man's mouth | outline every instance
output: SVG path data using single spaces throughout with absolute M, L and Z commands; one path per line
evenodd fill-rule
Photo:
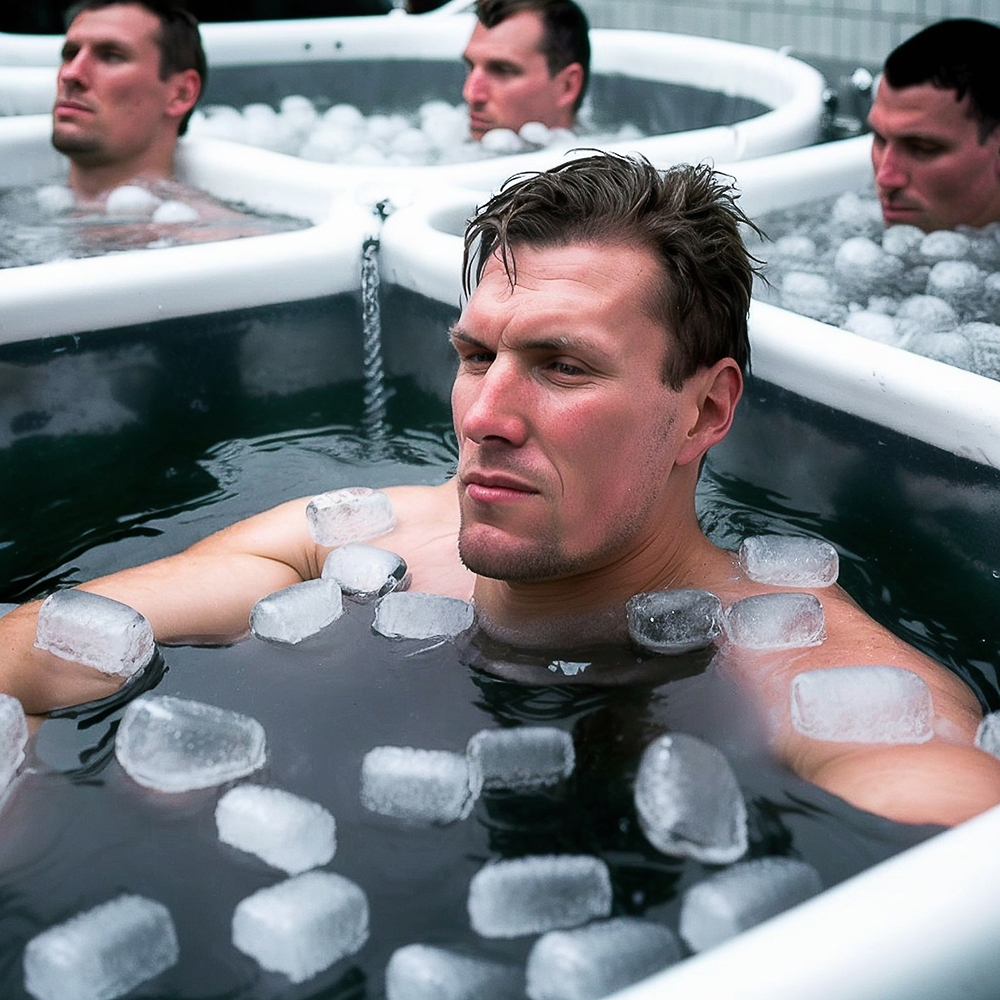
M 70 99 L 57 99 L 53 110 L 55 115 L 73 114 L 81 112 L 86 113 L 93 113 L 94 109 L 88 105 L 78 101 Z
M 470 472 L 459 477 L 466 496 L 475 502 L 486 503 L 510 502 L 521 500 L 539 493 L 537 488 L 523 479 L 506 473 Z

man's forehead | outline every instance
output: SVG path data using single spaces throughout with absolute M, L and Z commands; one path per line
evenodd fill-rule
M 500 60 L 527 54 L 540 54 L 544 28 L 541 17 L 536 11 L 518 11 L 491 28 L 477 22 L 466 49 L 466 55 L 476 55 L 482 58 Z
M 140 4 L 130 3 L 115 3 L 100 7 L 81 11 L 74 19 L 67 30 L 67 38 L 82 35 L 121 40 L 139 41 L 148 40 L 155 41 L 161 26 L 159 18 Z
M 898 88 L 893 87 L 883 78 L 880 83 L 869 117 L 869 123 L 878 130 L 880 124 L 886 127 L 892 126 L 894 131 L 911 131 L 915 133 L 925 133 L 931 131 L 947 131 L 964 126 L 974 118 L 970 99 L 967 94 L 959 98 L 956 90 L 925 83 Z

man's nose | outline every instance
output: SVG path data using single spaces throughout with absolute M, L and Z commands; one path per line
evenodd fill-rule
M 487 98 L 487 87 L 486 74 L 481 68 L 473 67 L 467 74 L 462 92 L 463 100 L 469 105 L 486 103 Z
M 60 84 L 72 85 L 81 87 L 86 85 L 87 67 L 86 57 L 83 50 L 79 50 L 73 57 L 62 62 L 58 74 L 58 80 Z
M 879 188 L 891 190 L 905 187 L 908 182 L 908 175 L 905 169 L 902 156 L 899 151 L 893 143 L 887 142 L 881 149 L 873 151 L 874 171 L 876 184 Z
M 525 408 L 530 389 L 513 363 L 498 358 L 484 374 L 475 377 L 462 390 L 469 393 L 459 427 L 460 434 L 478 444 L 488 441 L 503 441 L 515 447 L 522 445 L 527 438 L 527 422 Z

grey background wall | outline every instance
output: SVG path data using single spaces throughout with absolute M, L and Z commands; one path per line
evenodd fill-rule
M 879 65 L 891 49 L 924 26 L 942 18 L 971 17 L 1000 23 L 1000 0 L 580 0 L 594 27 L 641 28 L 709 36 L 777 48 L 787 46 L 804 55 L 850 60 L 867 65 Z

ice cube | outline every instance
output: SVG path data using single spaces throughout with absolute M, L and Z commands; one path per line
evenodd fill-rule
M 550 931 L 537 940 L 529 955 L 526 971 L 528 997 L 532 1000 L 597 1000 L 640 980 L 678 961 L 683 956 L 678 940 L 669 928 L 651 921 L 630 917 L 621 917 L 592 923 L 576 929 Z
M 503 155 L 516 153 L 521 151 L 525 148 L 525 144 L 516 132 L 507 128 L 494 128 L 483 135 L 480 141 L 481 148 L 490 155 Z
M 781 857 L 765 857 L 740 863 L 715 874 L 687 890 L 683 897 L 679 925 L 680 934 L 694 951 L 702 952 L 808 899 L 822 891 L 822 885 L 818 872 L 808 863 L 796 859 Z
M 825 622 L 822 603 L 812 594 L 786 592 L 757 595 L 745 598 L 730 605 L 726 615 L 726 630 L 730 643 L 749 649 L 790 649 L 820 645 L 825 637 Z
M 805 264 L 810 264 L 816 260 L 817 254 L 817 248 L 814 240 L 804 235 L 788 235 L 780 238 L 776 241 L 769 255 L 768 264 L 789 267 Z
M 531 121 L 524 124 L 518 131 L 519 137 L 526 143 L 541 147 L 547 146 L 550 138 L 550 131 L 548 127 L 541 122 Z
M 178 200 L 167 200 L 157 207 L 152 216 L 152 221 L 156 223 L 171 224 L 193 222 L 200 218 L 198 211 L 193 206 Z
M 937 230 L 926 235 L 921 243 L 920 254 L 925 262 L 932 264 L 942 261 L 957 261 L 965 259 L 970 252 L 971 242 L 967 236 L 952 230 Z
M 914 263 L 921 259 L 920 254 L 920 248 L 925 235 L 918 227 L 909 225 L 895 225 L 886 229 L 882 237 L 882 247 L 885 251 L 903 259 L 907 263 Z
M 385 595 L 377 602 L 373 626 L 375 631 L 390 638 L 425 639 L 456 636 L 472 626 L 474 619 L 474 610 L 471 604 L 460 599 L 423 593 L 396 592 Z
M 974 355 L 972 343 L 962 334 L 961 329 L 948 332 L 935 332 L 916 334 L 908 340 L 907 349 L 911 352 L 967 370 L 974 370 Z
M 251 957 L 266 970 L 283 973 L 294 983 L 303 982 L 342 958 L 357 952 L 367 940 L 369 933 L 369 911 L 367 899 L 362 889 L 348 879 L 334 873 L 310 871 L 261 890 L 242 900 L 235 908 L 232 923 L 232 939 L 235 947 Z
M 72 209 L 75 204 L 75 199 L 71 190 L 63 185 L 43 185 L 36 190 L 35 195 L 39 209 L 47 215 L 56 215 L 64 213 Z
M 240 850 L 255 854 L 267 863 L 293 875 L 327 863 L 333 858 L 336 848 L 335 823 L 333 816 L 319 804 L 280 789 L 247 784 L 235 787 L 223 795 L 216 807 L 215 818 L 220 840 Z
M 868 301 L 868 312 L 890 316 L 895 316 L 900 304 L 893 296 L 871 296 Z
M 512 728 L 480 731 L 468 741 L 467 755 L 470 765 L 480 776 L 481 786 L 490 789 L 502 788 L 522 790 L 531 790 L 558 783 L 572 773 L 575 762 L 574 746 L 571 735 L 554 727 L 532 726 L 521 726 Z
M 521 968 L 460 954 L 444 949 L 423 944 L 412 944 L 397 949 L 391 956 L 386 968 L 386 1000 L 524 1000 L 524 976 Z
M 0 799 L 24 760 L 24 752 L 28 738 L 27 720 L 20 701 L 12 696 L 0 693 Z
M 780 297 L 783 307 L 806 316 L 828 323 L 839 325 L 847 315 L 846 307 L 837 300 L 837 293 L 830 281 L 822 275 L 799 271 L 792 271 L 785 275 L 781 284 Z
M 295 644 L 327 627 L 344 613 L 340 587 L 334 579 L 317 579 L 290 586 L 263 598 L 255 604 L 251 612 L 250 623 L 253 634 L 259 638 L 289 644 Z
M 160 203 L 160 199 L 144 188 L 136 185 L 123 185 L 112 190 L 108 195 L 105 202 L 105 211 L 108 215 L 119 216 L 151 216 Z
M 136 895 L 121 895 L 44 931 L 30 940 L 24 951 L 24 989 L 38 1000 L 110 1000 L 123 996 L 178 962 L 178 945 L 172 918 L 166 907 L 155 901 Z
M 472 928 L 480 935 L 490 938 L 510 938 L 576 926 L 592 919 L 611 915 L 612 890 L 608 868 L 600 858 L 583 855 L 542 855 L 497 861 L 486 865 L 473 876 L 469 887 L 468 908 Z
M 872 341 L 897 347 L 900 338 L 896 328 L 896 324 L 891 316 L 871 311 L 860 310 L 849 314 L 842 324 L 842 328 Z
M 565 676 L 575 676 L 585 671 L 591 664 L 590 662 L 578 661 L 553 660 L 547 665 L 547 669 L 554 673 L 561 673 Z
M 368 751 L 363 760 L 361 774 L 361 800 L 364 807 L 374 812 L 416 824 L 446 824 L 468 817 L 481 789 L 478 773 L 471 768 L 465 755 L 444 751 L 391 746 L 381 746 Z
M 956 261 L 946 260 L 935 264 L 928 273 L 927 294 L 940 298 L 948 303 L 958 311 L 968 314 L 974 313 L 982 308 L 984 296 L 984 275 L 976 265 L 967 261 Z
M 1000 272 L 992 272 L 984 280 L 984 299 L 985 307 L 994 319 L 1000 318 Z
M 878 239 L 883 230 L 883 222 L 880 204 L 876 199 L 869 197 L 863 198 L 853 192 L 846 192 L 837 199 L 831 213 L 831 226 L 834 231 L 844 236 L 860 235 Z
M 900 259 L 888 253 L 870 239 L 858 236 L 845 240 L 836 253 L 834 261 L 834 271 L 842 288 L 853 299 L 865 299 L 878 288 L 894 285 L 902 273 L 904 265 Z
M 886 743 L 924 743 L 933 736 L 934 710 L 930 689 L 918 675 L 905 669 L 879 665 L 865 665 L 817 669 L 798 674 L 791 683 L 791 720 L 796 731 L 813 739 L 835 742 Z
M 266 740 L 263 727 L 253 718 L 203 703 L 163 695 L 141 697 L 130 703 L 124 714 L 115 739 L 115 755 L 124 770 L 139 784 L 162 792 L 180 792 L 210 787 L 243 777 L 259 769 L 266 760 Z
M 646 746 L 635 778 L 634 799 L 640 825 L 650 843 L 664 854 L 691 857 L 704 863 L 723 864 L 738 860 L 747 850 L 747 815 L 745 803 L 734 774 L 726 759 L 716 748 L 688 734 L 674 733 L 661 736 Z
M 391 532 L 395 525 L 395 518 L 390 499 L 385 493 L 366 487 L 351 487 L 321 494 L 312 498 L 307 507 L 306 514 L 312 539 L 321 545 L 335 547 L 351 542 L 362 541 Z
M 323 121 L 341 128 L 346 128 L 357 130 L 364 126 L 364 114 L 355 106 L 341 102 L 332 106 L 323 113 Z
M 901 303 L 895 318 L 896 329 L 901 345 L 905 347 L 910 338 L 927 332 L 944 332 L 954 329 L 958 324 L 958 317 L 953 307 L 937 296 L 915 295 L 909 297 Z
M 742 569 L 751 580 L 776 586 L 821 588 L 828 587 L 836 582 L 839 570 L 839 558 L 836 549 L 824 540 L 807 537 L 771 534 L 747 537 L 741 544 L 738 557 Z
M 1000 712 L 994 712 L 986 715 L 979 725 L 975 739 L 975 745 L 1000 759 Z
M 322 572 L 322 578 L 335 580 L 344 593 L 367 601 L 382 596 L 394 590 L 405 590 L 408 582 L 408 573 L 405 561 L 395 553 L 369 545 L 353 543 L 332 550 L 326 558 Z
M 93 667 L 105 673 L 128 678 L 141 669 L 153 658 L 155 643 L 150 623 L 140 614 L 129 606 L 106 597 L 76 589 L 56 591 L 46 599 L 38 612 L 35 646 L 59 657 Z
M 633 596 L 626 604 L 626 614 L 630 638 L 639 646 L 655 653 L 671 655 L 708 647 L 722 632 L 723 611 L 721 602 L 717 596 L 708 591 L 695 589 L 676 589 L 641 593 Z
M 973 370 L 989 378 L 1000 379 L 1000 326 L 993 323 L 968 323 L 959 328 L 959 332 L 971 342 L 973 351 Z

